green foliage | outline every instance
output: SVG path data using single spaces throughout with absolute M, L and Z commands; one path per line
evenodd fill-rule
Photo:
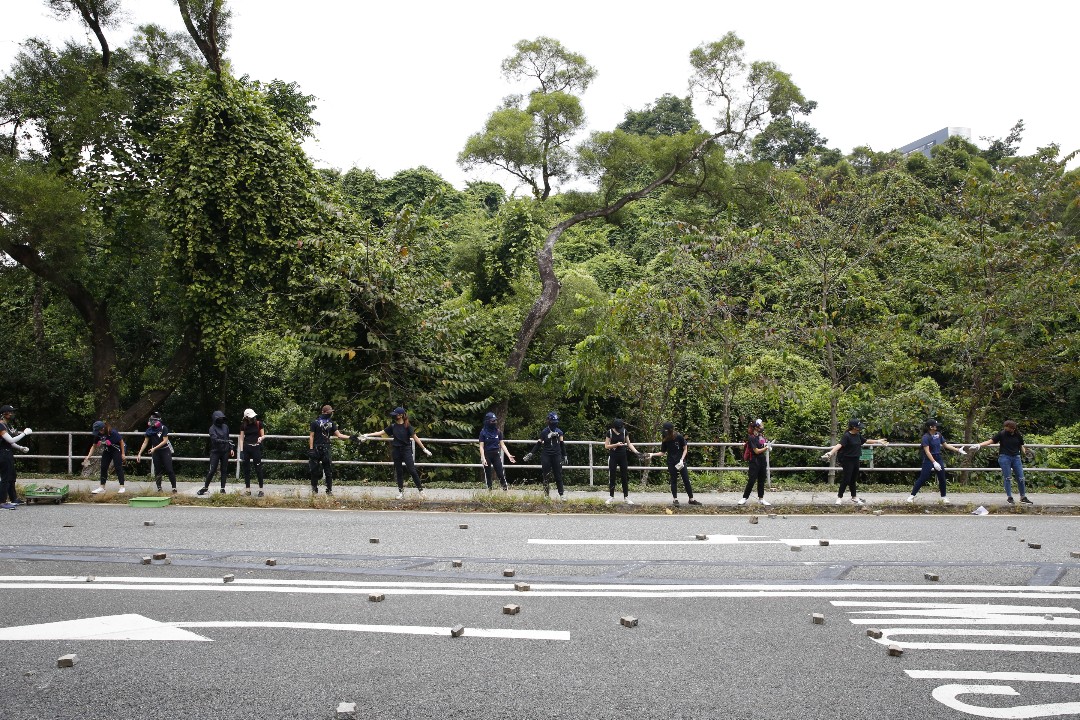
M 691 97 L 680 98 L 669 94 L 665 94 L 640 111 L 628 110 L 622 123 L 616 126 L 616 129 L 628 134 L 655 136 L 661 135 L 674 136 L 699 131 L 701 127 L 695 116 Z

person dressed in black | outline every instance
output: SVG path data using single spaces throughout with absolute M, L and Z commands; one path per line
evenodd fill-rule
M 14 462 L 14 451 L 25 453 L 29 452 L 29 448 L 19 444 L 24 437 L 32 434 L 32 429 L 27 428 L 20 433 L 16 432 L 13 425 L 14 409 L 12 405 L 5 405 L 0 408 L 0 508 L 7 509 L 15 509 L 24 502 L 17 498 L 16 483 L 16 472 Z
M 229 459 L 236 456 L 230 437 L 230 433 L 224 413 L 219 410 L 212 413 L 212 424 L 209 430 L 210 447 L 209 470 L 205 478 L 203 487 L 197 491 L 197 495 L 203 495 L 209 492 L 209 486 L 216 472 L 220 472 L 220 493 L 226 493 L 227 468 Z
M 1032 451 L 1026 447 L 1023 436 L 1018 431 L 1017 423 L 1012 420 L 1005 420 L 1002 430 L 993 435 L 991 439 L 975 444 L 970 445 L 969 449 L 976 452 L 983 447 L 994 444 L 998 446 L 998 461 L 1001 472 L 1008 503 L 1013 505 L 1014 501 L 1012 492 L 1011 475 L 1015 474 L 1020 495 L 1020 502 L 1024 504 L 1032 504 L 1026 493 L 1022 455 L 1033 455 Z
M 677 496 L 678 492 L 678 480 L 681 475 L 684 488 L 688 497 L 688 505 L 700 505 L 701 503 L 694 499 L 689 475 L 685 462 L 688 449 L 688 445 L 683 435 L 676 432 L 673 423 L 665 422 L 662 427 L 663 431 L 660 452 L 646 454 L 647 458 L 661 456 L 666 454 L 668 467 L 670 487 L 673 499 L 672 504 L 677 507 L 680 503 Z
M 857 505 L 865 505 L 864 501 L 857 497 L 857 483 L 860 473 L 860 465 L 862 445 L 873 445 L 888 446 L 888 441 L 884 439 L 865 439 L 861 432 L 864 426 L 858 418 L 851 418 L 848 423 L 847 428 L 840 441 L 821 456 L 821 460 L 830 460 L 835 454 L 842 469 L 842 473 L 836 505 L 842 504 L 845 489 L 850 488 L 852 502 Z
M 120 487 L 117 493 L 122 494 L 126 492 L 125 481 L 124 463 L 126 459 L 126 445 L 120 434 L 105 421 L 98 420 L 94 422 L 92 427 L 93 437 L 92 443 L 87 455 L 82 464 L 86 468 L 95 450 L 100 448 L 101 452 L 100 465 L 100 486 L 93 490 L 92 494 L 105 493 L 108 470 L 110 464 L 114 466 Z
M 615 417 L 608 428 L 605 438 L 605 448 L 609 453 L 609 497 L 605 504 L 612 504 L 615 499 L 616 473 L 617 469 L 621 475 L 621 484 L 624 502 L 629 505 L 634 505 L 628 494 L 629 481 L 628 464 L 628 451 L 640 456 L 640 454 L 631 442 L 623 420 Z
M 427 449 L 410 424 L 406 410 L 399 405 L 389 412 L 394 421 L 382 431 L 356 436 L 362 441 L 370 438 L 385 437 L 392 438 L 391 442 L 392 456 L 398 489 L 397 499 L 402 499 L 404 495 L 404 471 L 407 470 L 412 478 L 421 499 L 425 498 L 421 480 L 414 461 L 414 442 L 428 457 L 432 453 Z
M 558 427 L 559 417 L 557 413 L 553 411 L 548 413 L 546 426 L 540 431 L 539 436 L 532 450 L 523 457 L 524 462 L 529 462 L 534 454 L 539 451 L 541 455 L 542 480 L 544 485 L 545 495 L 550 495 L 550 486 L 548 475 L 552 475 L 556 484 L 559 500 L 565 500 L 565 489 L 563 481 L 563 465 L 568 463 L 566 456 L 564 441 L 564 432 Z
M 503 461 L 504 454 L 512 464 L 517 462 L 505 445 L 505 439 L 498 425 L 497 415 L 493 412 L 487 412 L 484 418 L 484 424 L 479 435 L 479 451 L 484 470 L 485 480 L 488 491 L 493 489 L 493 475 L 499 480 L 502 490 L 507 492 L 508 488 Z
M 242 463 L 246 495 L 251 495 L 251 467 L 254 465 L 259 487 L 258 497 L 264 497 L 264 473 L 262 462 L 263 439 L 265 435 L 265 427 L 253 409 L 249 408 L 244 411 L 238 438 L 238 449 Z
M 760 418 L 749 424 L 744 449 L 744 457 L 748 462 L 748 478 L 742 498 L 738 501 L 738 505 L 746 504 L 756 482 L 759 503 L 763 506 L 770 507 L 771 503 L 764 498 L 764 488 L 767 464 L 766 459 L 766 453 L 769 448 L 768 442 L 764 435 L 763 422 Z
M 145 450 L 149 447 L 152 459 L 156 488 L 159 493 L 162 489 L 162 475 L 168 475 L 171 484 L 172 494 L 177 492 L 176 477 L 172 462 L 173 450 L 169 437 L 169 429 L 163 424 L 161 414 L 155 411 L 148 419 L 147 428 L 144 432 L 145 437 L 136 456 L 136 461 L 140 461 Z
M 333 471 L 331 457 L 331 442 L 334 438 L 347 440 L 351 439 L 349 435 L 340 431 L 333 421 L 333 415 L 334 411 L 331 405 L 327 404 L 322 407 L 320 415 L 310 423 L 309 442 L 309 469 L 312 494 L 317 494 L 319 489 L 319 480 L 325 475 L 326 495 L 333 495 Z

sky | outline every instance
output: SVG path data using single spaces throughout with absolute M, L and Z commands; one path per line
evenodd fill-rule
M 1080 149 L 1075 51 L 1080 5 L 1076 0 L 1028 0 L 1024 2 L 951 0 L 892 2 L 821 0 L 812 3 L 783 0 L 620 2 L 557 0 L 533 3 L 480 0 L 369 2 L 346 0 L 227 0 L 233 14 L 231 43 L 226 53 L 235 75 L 297 83 L 302 92 L 316 96 L 316 135 L 304 147 L 318 167 L 373 169 L 385 179 L 402 170 L 426 165 L 460 189 L 469 180 L 496 180 L 513 190 L 513 179 L 488 171 L 465 173 L 455 161 L 467 138 L 478 131 L 505 95 L 522 90 L 503 79 L 499 68 L 517 41 L 547 35 L 585 57 L 599 75 L 582 97 L 591 130 L 611 130 L 629 110 L 641 109 L 665 93 L 686 96 L 690 50 L 732 31 L 746 42 L 746 59 L 775 61 L 818 107 L 807 119 L 835 147 L 846 153 L 862 144 L 880 152 L 894 149 L 945 127 L 967 127 L 975 144 L 986 147 L 980 136 L 1004 137 L 1019 118 L 1025 120 L 1023 155 L 1054 142 L 1066 153 Z M 88 37 L 79 22 L 57 20 L 40 0 L 6 2 L 0 31 L 0 70 L 8 71 L 23 39 L 37 35 L 57 42 Z M 129 22 L 107 32 L 112 47 L 123 45 L 136 23 L 156 22 L 171 30 L 184 31 L 174 0 L 123 0 Z M 698 118 L 711 128 L 708 107 L 697 105 Z

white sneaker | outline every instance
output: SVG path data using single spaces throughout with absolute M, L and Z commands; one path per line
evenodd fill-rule
M 397 501 L 398 500 L 402 500 L 403 498 L 403 492 L 398 492 L 396 496 Z
M 420 490 L 418 494 L 419 495 L 419 499 L 423 500 L 427 498 L 426 497 L 424 490 Z
M 852 498 L 852 502 L 857 505 L 861 506 L 865 505 L 865 503 L 861 498 L 855 497 L 857 498 Z
M 747 498 L 742 498 L 738 501 L 737 505 L 742 506 L 746 504 L 747 502 Z
M 104 493 L 105 491 L 105 487 L 101 486 L 91 491 L 92 493 L 93 494 L 97 494 Z
M 906 502 L 910 504 L 915 502 L 915 495 L 910 495 L 906 500 Z
M 615 499 L 613 496 L 608 498 L 605 502 L 606 506 L 614 503 Z
M 770 507 L 772 504 L 764 498 L 760 498 L 759 501 L 760 505 L 767 507 Z
M 950 505 L 952 504 L 950 500 L 946 497 L 941 497 L 940 499 L 940 503 L 944 505 Z
M 126 488 L 123 486 L 122 486 L 117 490 L 118 494 L 122 494 L 126 493 Z
M 634 501 L 629 498 L 630 497 L 625 497 L 624 500 L 625 504 L 630 505 L 635 505 Z
M 842 498 L 838 497 L 835 502 L 834 504 L 839 506 L 840 505 L 842 504 L 843 500 Z
M 560 501 L 565 501 L 566 499 L 565 494 L 560 494 L 559 493 L 558 498 Z

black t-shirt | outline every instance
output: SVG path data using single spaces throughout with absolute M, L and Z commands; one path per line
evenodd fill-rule
M 867 440 L 859 433 L 854 434 L 845 431 L 840 440 L 841 447 L 837 456 L 851 459 L 859 459 L 861 456 L 861 449 Z
M 241 430 L 244 440 L 244 445 L 245 449 L 257 445 L 260 438 L 260 432 L 263 426 L 260 420 L 256 419 L 250 419 L 246 424 L 242 424 Z
M 746 440 L 751 449 L 750 462 L 764 462 L 764 453 L 760 454 L 752 451 L 763 448 L 766 443 L 764 436 L 757 434 L 748 434 Z
M 0 434 L 7 431 L 9 437 L 13 439 L 15 434 L 12 428 L 6 423 L 0 420 Z M 12 451 L 12 446 L 5 439 L 0 442 L 0 451 Z
M 384 433 L 392 437 L 392 446 L 398 448 L 411 448 L 412 444 L 411 440 L 414 435 L 414 431 L 411 425 L 395 422 L 384 429 Z
M 999 444 L 999 453 L 1008 456 L 1020 456 L 1021 447 L 1025 444 L 1023 437 L 1019 432 L 1011 433 L 1003 430 L 998 432 L 993 436 L 992 441 Z
M 320 417 L 311 422 L 310 426 L 310 430 L 314 435 L 313 444 L 317 447 L 330 446 L 331 442 L 331 438 L 335 435 L 337 428 L 331 419 Z
M 624 443 L 628 441 L 628 435 L 625 429 L 621 430 L 616 430 L 612 427 L 608 432 L 608 439 L 610 444 Z M 620 456 L 627 454 L 627 447 L 625 446 L 611 448 L 608 454 Z
M 667 452 L 668 456 L 668 461 L 677 463 L 681 459 L 683 451 L 687 444 L 684 437 L 681 434 L 677 433 L 670 439 L 661 440 L 660 452 Z

